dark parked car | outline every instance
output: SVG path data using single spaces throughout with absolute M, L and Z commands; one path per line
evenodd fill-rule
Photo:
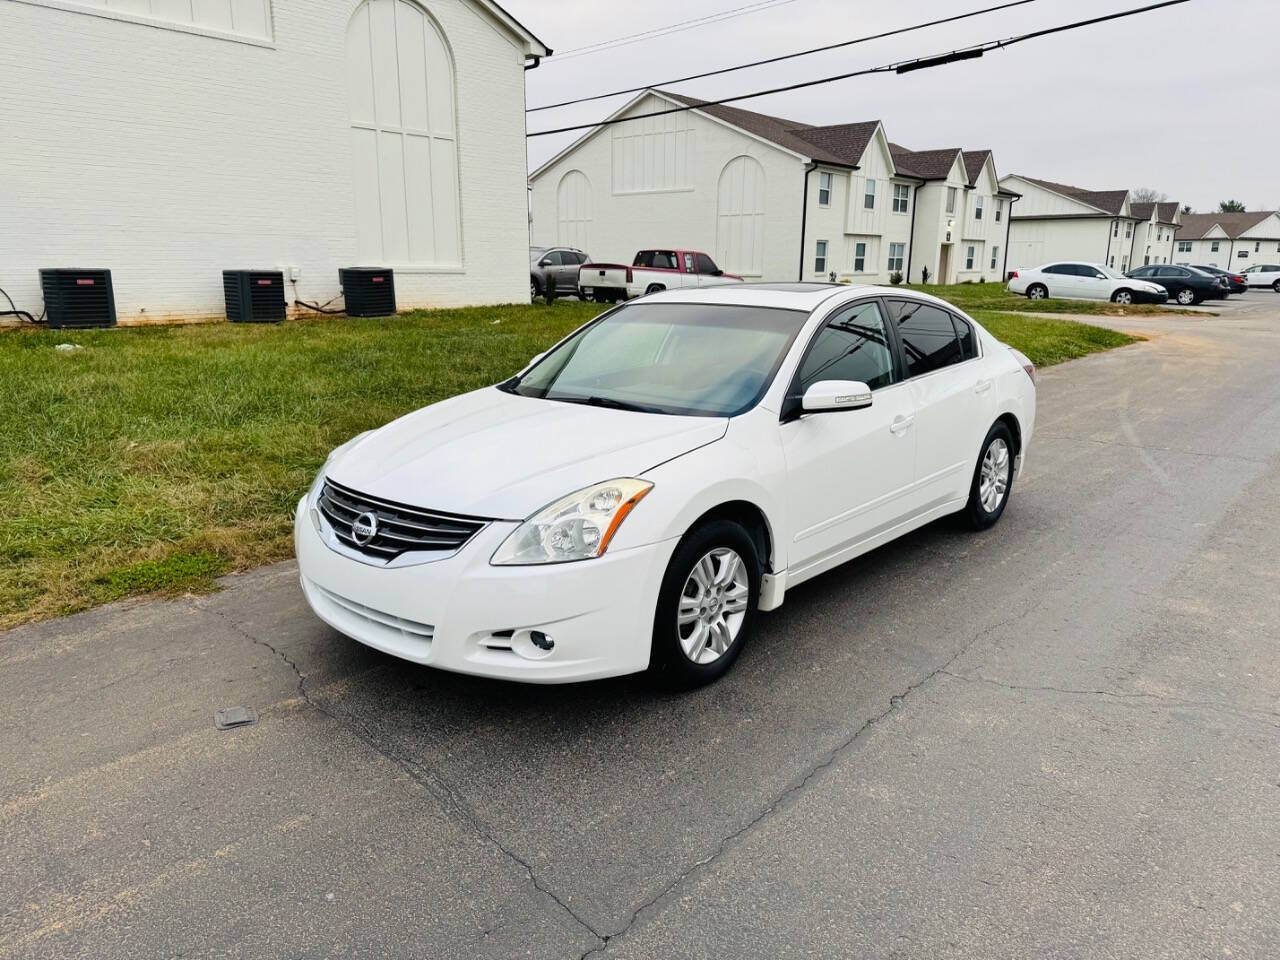
M 576 248 L 564 247 L 530 247 L 531 299 L 542 295 L 547 288 L 547 282 L 550 277 L 554 277 L 557 294 L 561 296 L 578 295 L 578 276 L 579 268 L 582 264 L 591 262 L 589 257 L 582 251 Z
M 1227 271 L 1219 267 L 1207 265 L 1191 265 L 1196 269 L 1214 276 L 1225 278 L 1230 293 L 1245 293 L 1249 288 L 1247 278 L 1241 273 Z
M 1229 292 L 1226 281 L 1191 267 L 1168 265 L 1147 265 L 1129 271 L 1127 276 L 1153 282 L 1164 287 L 1175 301 L 1182 305 L 1198 304 L 1206 299 L 1227 298 Z

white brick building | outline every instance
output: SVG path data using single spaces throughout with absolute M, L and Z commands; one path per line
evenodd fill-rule
M 394 267 L 400 306 L 510 302 L 526 298 L 527 221 L 523 71 L 548 49 L 496 4 L 485 0 L 0 0 L 0 172 L 0 283 L 25 310 L 40 312 L 39 267 L 110 267 L 121 321 L 223 315 L 221 269 L 298 268 L 297 298 L 324 301 L 338 293 L 338 267 L 369 264 Z
M 1240 213 L 1183 214 L 1175 242 L 1174 262 L 1186 265 L 1200 264 L 1241 271 L 1257 263 L 1280 263 L 1280 214 L 1272 210 Z
M 988 266 L 1003 245 L 1005 205 L 989 150 L 966 154 L 958 149 L 917 153 L 890 144 L 880 121 L 814 126 L 651 89 L 622 108 L 609 119 L 637 118 L 595 128 L 531 174 L 532 238 L 537 245 L 571 245 L 587 251 L 596 261 L 631 262 L 636 250 L 654 247 L 704 250 L 726 271 L 754 280 L 824 280 L 831 275 L 860 282 L 886 282 L 895 271 L 916 280 L 926 264 L 935 283 L 1000 276 Z M 916 170 L 912 165 L 935 155 L 947 155 L 940 167 Z M 638 115 L 689 105 L 696 109 L 645 118 Z

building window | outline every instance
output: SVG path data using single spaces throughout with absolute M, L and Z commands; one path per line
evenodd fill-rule
M 1183 253 L 1191 253 L 1192 245 L 1191 241 L 1178 241 L 1178 252 Z
M 974 216 L 975 220 L 982 220 L 983 218 L 984 196 L 978 195 L 975 199 L 975 205 Z
M 966 270 L 973 270 L 975 262 L 975 246 L 971 245 L 967 246 L 966 265 Z
M 906 185 L 902 184 L 898 184 L 894 186 L 893 204 L 892 208 L 894 213 L 904 213 L 908 212 L 909 202 L 909 194 L 910 188 Z
M 1132 222 L 1126 222 L 1125 238 L 1129 240 L 1132 236 L 1133 225 Z
M 1256 242 L 1255 243 L 1255 248 L 1254 253 L 1260 252 L 1260 241 Z
M 957 188 L 948 186 L 946 198 L 946 214 L 954 214 L 956 209 L 957 192 Z
M 349 118 L 353 155 L 356 258 L 364 263 L 459 266 L 461 262 L 458 150 L 456 141 L 454 68 L 448 47 L 434 20 L 419 5 L 403 0 L 364 0 L 351 16 L 346 33 L 346 60 Z
M 1210 247 L 1212 253 L 1218 253 L 1220 249 L 1220 242 L 1216 240 L 1211 242 L 1211 249 Z
M 1122 259 L 1121 268 L 1121 272 L 1127 272 L 1129 264 L 1127 254 Z
M 1111 255 L 1109 259 L 1109 265 L 1113 270 L 1115 267 L 1115 255 Z
M 830 207 L 833 176 L 830 172 L 820 172 L 819 177 L 819 182 L 818 201 L 820 207 Z
M 864 209 L 874 209 L 875 205 L 876 183 L 875 179 L 868 179 L 865 186 L 864 205 Z
M 905 250 L 905 243 L 890 243 L 889 247 L 888 270 L 899 272 L 903 269 Z
M 991 251 L 990 268 L 993 270 L 997 269 L 999 252 L 999 246 L 993 246 Z
M 826 272 L 827 256 L 827 240 L 816 240 L 814 268 L 815 273 L 821 274 Z
M 997 199 L 995 213 L 995 222 L 999 223 L 1002 221 L 1004 206 L 1004 200 L 1000 199 Z
M 1119 221 L 1113 221 L 1113 238 L 1118 238 L 1119 234 Z
M 853 269 L 855 273 L 861 273 L 865 272 L 866 255 L 867 245 L 865 242 L 857 242 L 855 245 Z

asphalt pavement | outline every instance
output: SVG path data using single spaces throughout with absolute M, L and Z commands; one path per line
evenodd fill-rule
M 579 958 L 1259 958 L 1280 955 L 1280 298 L 1253 298 L 1221 316 L 1111 320 L 1151 340 L 1040 372 L 1039 430 L 1003 521 L 980 535 L 940 522 L 790 592 L 722 683 L 687 695 L 664 694 L 637 678 L 566 687 L 524 687 L 439 673 L 384 657 L 336 634 L 308 614 L 289 563 L 230 578 L 217 595 L 111 606 L 0 635 L 0 957 Z M 220 732 L 213 712 L 237 704 L 258 710 L 257 724 Z

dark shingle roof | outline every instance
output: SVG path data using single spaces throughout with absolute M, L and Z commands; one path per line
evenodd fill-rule
M 879 124 L 875 121 L 827 126 L 817 126 L 724 105 L 709 104 L 705 101 L 679 94 L 658 90 L 657 92 L 687 106 L 693 106 L 701 111 L 816 161 L 850 167 L 858 165 Z
M 1022 179 L 1085 204 L 1099 208 L 1112 215 L 1119 215 L 1129 194 L 1127 190 L 1095 191 L 1031 177 L 1020 175 Z
M 1215 225 L 1220 225 L 1229 239 L 1238 239 L 1248 230 L 1272 215 L 1276 211 L 1255 211 L 1257 212 L 1231 213 L 1184 214 L 1178 232 L 1179 239 L 1197 239 L 1205 236 Z
M 890 149 L 895 165 L 899 172 L 926 180 L 945 179 L 949 174 L 961 148 L 948 148 L 920 151 L 913 151 L 895 143 L 890 143 Z
M 1130 206 L 1131 214 L 1141 220 L 1149 220 L 1152 215 L 1153 207 L 1158 207 L 1158 221 L 1162 223 L 1173 223 L 1179 207 L 1177 202 L 1132 202 Z
M 988 149 L 980 150 L 964 151 L 964 163 L 970 187 L 975 186 L 987 159 L 991 156 L 992 151 Z

